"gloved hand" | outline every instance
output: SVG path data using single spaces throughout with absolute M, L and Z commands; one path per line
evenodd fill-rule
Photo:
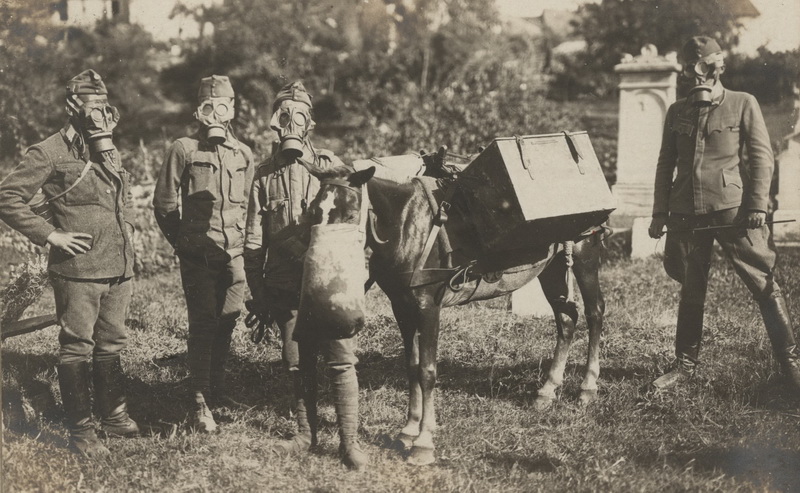
M 653 217 L 650 225 L 648 231 L 650 237 L 656 239 L 661 237 L 664 233 L 664 228 L 667 223 L 668 216 L 663 214 L 658 214 Z
M 254 299 L 245 301 L 245 307 L 248 313 L 245 319 L 245 325 L 252 330 L 250 336 L 252 342 L 256 344 L 260 343 L 263 339 L 267 331 L 272 324 L 273 320 L 269 312 L 269 307 L 263 301 L 259 302 Z
M 748 211 L 740 211 L 735 220 L 733 223 L 749 229 L 756 229 L 764 225 L 766 218 L 766 213 L 761 211 L 752 210 Z

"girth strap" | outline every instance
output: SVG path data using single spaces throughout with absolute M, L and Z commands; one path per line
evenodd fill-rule
M 445 253 L 449 254 L 452 250 L 444 225 L 448 221 L 447 211 L 450 207 L 450 202 L 457 186 L 453 184 L 446 188 L 441 203 L 437 202 L 430 184 L 423 179 L 414 178 L 422 187 L 426 194 L 433 214 L 432 225 L 423 250 L 411 275 L 409 283 L 410 287 L 417 287 L 450 279 L 459 268 L 452 268 L 448 257 L 448 264 L 446 268 L 440 268 L 424 269 L 425 264 L 438 238 Z

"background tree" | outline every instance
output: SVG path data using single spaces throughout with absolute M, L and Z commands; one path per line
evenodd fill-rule
M 582 93 L 605 97 L 617 87 L 613 69 L 624 53 L 637 54 L 646 43 L 654 44 L 660 52 L 678 51 L 687 38 L 697 35 L 711 35 L 718 39 L 724 48 L 732 48 L 738 41 L 736 33 L 739 26 L 734 15 L 724 2 L 687 0 L 604 0 L 600 3 L 588 3 L 579 10 L 580 21 L 576 25 L 576 33 L 586 41 L 586 50 L 570 56 L 562 57 L 560 61 L 563 67 L 555 76 L 551 86 L 551 95 L 561 99 L 573 99 Z
M 64 90 L 67 79 L 90 67 L 101 73 L 110 90 L 111 104 L 119 107 L 122 117 L 117 133 L 122 141 L 135 142 L 157 127 L 154 115 L 163 112 L 158 85 L 157 71 L 151 63 L 160 48 L 155 46 L 150 35 L 138 26 L 104 21 L 91 30 L 56 27 L 50 21 L 51 10 L 37 3 L 13 2 L 1 2 L 0 17 L 6 20 L 0 29 L 0 145 L 0 157 L 17 156 L 25 147 L 38 141 L 57 130 L 66 120 Z

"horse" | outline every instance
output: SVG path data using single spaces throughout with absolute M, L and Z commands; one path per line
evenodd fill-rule
M 546 382 L 539 390 L 533 406 L 538 410 L 545 410 L 556 397 L 556 389 L 562 385 L 568 354 L 576 328 L 578 312 L 571 290 L 573 275 L 581 292 L 589 335 L 587 362 L 579 399 L 582 405 L 597 399 L 597 380 L 600 372 L 599 353 L 605 307 L 598 276 L 602 249 L 602 237 L 598 233 L 575 243 L 545 245 L 532 264 L 477 278 L 470 274 L 470 267 L 452 270 L 450 253 L 442 248 L 443 238 L 434 239 L 439 248 L 425 248 L 437 213 L 421 180 L 400 183 L 374 176 L 374 167 L 359 171 L 351 166 L 323 169 L 307 163 L 307 169 L 321 181 L 320 190 L 308 208 L 312 223 L 322 224 L 366 222 L 366 245 L 371 252 L 366 290 L 374 281 L 388 297 L 403 340 L 409 388 L 407 420 L 395 439 L 406 449 L 408 463 L 424 466 L 435 461 L 434 431 L 436 426 L 434 392 L 437 375 L 437 349 L 440 324 L 440 311 L 443 307 L 496 297 L 514 291 L 537 277 L 555 316 L 557 342 Z M 428 272 L 455 272 L 447 278 L 415 283 L 409 282 L 420 265 Z M 467 222 L 446 225 L 455 240 L 469 228 Z M 367 212 L 364 200 L 369 200 L 369 221 L 358 216 Z M 429 251 L 427 258 L 420 260 Z

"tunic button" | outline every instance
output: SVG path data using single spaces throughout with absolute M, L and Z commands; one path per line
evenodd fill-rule
M 106 192 L 108 194 L 112 193 L 111 192 L 111 191 L 110 189 L 106 189 L 105 193 Z

